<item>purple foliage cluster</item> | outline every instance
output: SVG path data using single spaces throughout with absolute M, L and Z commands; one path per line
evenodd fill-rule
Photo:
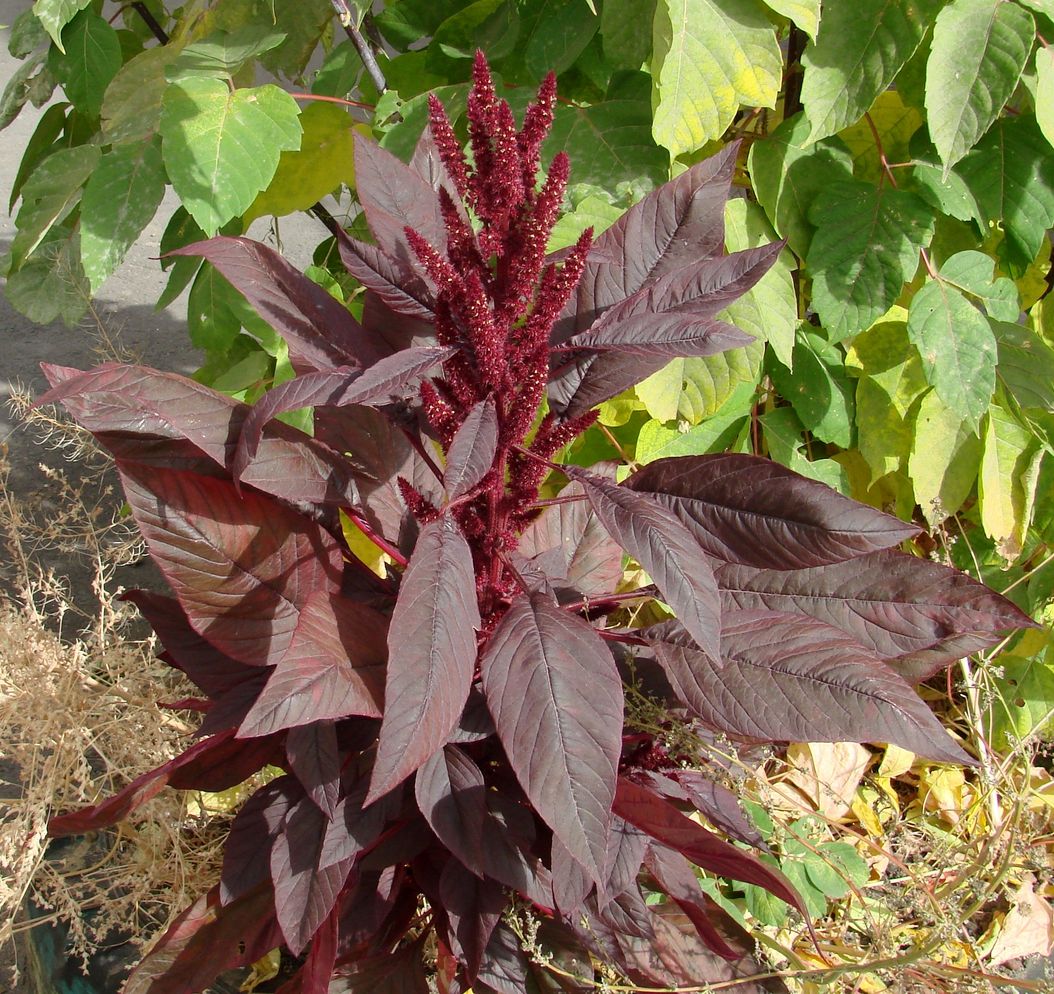
M 717 315 L 765 273 L 779 245 L 725 255 L 723 221 L 736 147 L 698 164 L 643 200 L 594 242 L 588 230 L 568 252 L 546 255 L 570 170 L 562 152 L 536 182 L 557 88 L 550 76 L 519 130 L 479 56 L 468 106 L 470 157 L 466 157 L 438 100 L 431 103 L 431 125 L 409 166 L 365 140 L 357 146 L 357 191 L 375 241 L 338 240 L 345 268 L 366 288 L 362 320 L 260 243 L 221 236 L 180 251 L 209 261 L 285 337 L 297 376 L 248 406 L 181 376 L 115 364 L 85 372 L 49 365 L 50 401 L 59 401 L 114 454 L 135 520 L 175 595 L 128 594 L 157 631 L 167 660 L 200 688 L 201 697 L 179 703 L 203 714 L 195 740 L 182 754 L 96 806 L 52 819 L 54 836 L 110 825 L 165 787 L 226 790 L 269 766 L 283 772 L 252 794 L 231 825 L 220 883 L 184 912 L 132 974 L 127 994 L 193 994 L 222 972 L 283 946 L 300 964 L 281 994 L 427 992 L 426 961 L 442 993 L 588 990 L 598 960 L 648 988 L 724 980 L 755 974 L 751 939 L 699 888 L 695 868 L 762 887 L 801 909 L 791 885 L 750 850 L 763 844 L 716 771 L 682 747 L 686 734 L 743 744 L 828 740 L 894 742 L 937 761 L 970 762 L 910 686 L 1028 620 L 1004 599 L 954 570 L 896 551 L 917 529 L 758 457 L 726 454 L 658 460 L 617 483 L 603 473 L 555 463 L 560 450 L 593 422 L 593 408 L 679 356 L 711 355 L 749 340 Z M 627 628 L 619 585 L 627 553 L 652 579 L 635 597 L 661 601 L 676 617 L 644 628 Z M 662 728 L 627 727 L 624 684 L 632 671 L 661 705 Z M 387 554 L 387 575 L 377 576 L 353 554 L 345 536 L 350 523 Z M 277 415 L 312 407 L 313 435 L 289 427 Z M 739 990 L 769 989 L 776 981 L 747 981 Z

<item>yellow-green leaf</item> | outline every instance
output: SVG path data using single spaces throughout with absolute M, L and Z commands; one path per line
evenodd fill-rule
M 957 413 L 944 404 L 935 390 L 930 390 L 922 399 L 914 422 L 913 435 L 908 465 L 908 474 L 912 482 L 917 502 L 930 525 L 936 525 L 958 510 L 970 492 L 977 475 L 981 454 L 981 442 L 978 434 L 968 428 Z
M 766 6 L 794 22 L 796 26 L 806 33 L 811 40 L 815 40 L 820 20 L 820 0 L 765 0 Z
M 1042 455 L 1038 443 L 1027 429 L 999 405 L 992 405 L 984 429 L 984 444 L 978 488 L 982 525 L 987 535 L 996 542 L 999 553 L 1008 561 L 1015 560 L 1021 551 L 1024 534 L 1031 517 L 1038 474 L 1038 462 Z
M 345 110 L 331 103 L 315 102 L 306 107 L 299 116 L 303 134 L 299 150 L 282 152 L 276 172 L 266 190 L 260 193 L 243 217 L 246 224 L 258 217 L 269 214 L 282 216 L 306 209 L 342 184 L 352 185 L 354 181 L 354 142 L 355 122 Z
M 689 152 L 722 135 L 741 105 L 774 107 L 781 81 L 782 57 L 772 25 L 753 0 L 659 0 L 654 19 L 652 71 L 654 83 L 654 139 L 674 155 Z
M 1054 147 L 1054 49 L 1048 46 L 1040 45 L 1036 52 L 1036 91 L 1035 108 L 1037 120 L 1044 137 Z

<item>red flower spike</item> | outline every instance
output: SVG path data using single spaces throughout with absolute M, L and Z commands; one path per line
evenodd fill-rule
M 445 188 L 440 187 L 437 193 L 440 210 L 448 236 L 447 256 L 452 266 L 458 270 L 468 270 L 485 276 L 489 279 L 490 275 L 479 248 L 475 234 L 458 209 Z
M 426 380 L 421 383 L 420 394 L 424 411 L 429 423 L 435 431 L 443 445 L 447 445 L 454 436 L 463 418 L 453 406 L 441 397 L 433 382 Z
M 441 101 L 433 94 L 428 95 L 429 119 L 432 136 L 441 159 L 455 187 L 458 196 L 463 199 L 467 198 L 469 188 L 467 163 L 460 143 L 457 139 Z
M 441 293 L 459 290 L 460 282 L 458 274 L 448 260 L 444 259 L 434 247 L 422 236 L 407 226 L 404 230 L 404 235 L 425 271 Z
M 498 389 L 503 385 L 506 359 L 504 337 L 495 324 L 486 292 L 476 272 L 471 270 L 466 275 L 464 293 L 457 305 L 458 314 L 467 329 L 469 340 L 475 354 L 484 385 L 491 389 Z
M 550 72 L 543 81 L 539 89 L 536 103 L 529 106 L 525 114 L 524 125 L 519 137 L 519 141 L 523 188 L 532 200 L 540 164 L 540 152 L 542 144 L 551 127 L 554 117 L 553 113 L 557 89 L 555 73 Z
M 404 501 L 412 514 L 421 524 L 426 524 L 440 516 L 441 512 L 437 510 L 431 502 L 417 491 L 408 480 L 402 477 L 397 477 L 397 484 Z

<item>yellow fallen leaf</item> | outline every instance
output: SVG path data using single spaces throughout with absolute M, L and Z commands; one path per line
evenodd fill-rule
M 281 965 L 281 949 L 276 948 L 269 952 L 263 957 L 252 964 L 249 974 L 240 986 L 238 990 L 250 994 L 256 987 L 278 975 Z
M 872 759 L 872 753 L 857 743 L 807 743 L 790 745 L 787 752 L 787 759 L 793 770 L 784 781 L 800 790 L 811 802 L 817 811 L 831 819 L 841 819 L 850 811 L 854 795 Z
M 1048 901 L 1034 892 L 1034 876 L 1026 875 L 1020 887 L 1011 898 L 1011 907 L 1005 917 L 1002 927 L 990 953 L 989 961 L 994 966 L 1016 958 L 1036 954 L 1044 956 L 1049 955 L 1054 945 L 1054 911 Z
M 909 771 L 915 760 L 914 753 L 893 744 L 887 744 L 882 760 L 876 774 L 881 777 L 894 778 Z
M 339 513 L 342 531 L 349 548 L 353 555 L 377 575 L 383 578 L 387 575 L 386 564 L 390 561 L 387 555 L 372 541 L 365 534 L 342 509 Z
M 974 794 L 972 787 L 967 784 L 963 770 L 955 767 L 925 767 L 919 776 L 919 795 L 925 812 L 936 815 L 943 821 L 952 825 L 958 824 L 964 812 L 973 800 Z

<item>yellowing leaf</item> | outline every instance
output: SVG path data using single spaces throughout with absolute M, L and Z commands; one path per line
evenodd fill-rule
M 907 772 L 915 762 L 915 754 L 912 752 L 894 744 L 887 744 L 881 763 L 877 771 L 879 777 L 893 778 Z
M 913 107 L 905 105 L 899 92 L 890 90 L 879 94 L 868 112 L 872 123 L 881 140 L 884 153 L 888 162 L 899 162 L 910 161 L 909 142 L 912 136 L 924 123 L 921 114 Z M 854 174 L 859 178 L 877 182 L 883 169 L 873 131 L 864 118 L 838 133 L 850 150 L 854 161 Z
M 1036 50 L 1036 115 L 1041 131 L 1049 143 L 1054 147 L 1054 48 L 1040 44 Z
M 1011 562 L 1020 554 L 1025 531 L 1031 518 L 1038 474 L 1039 448 L 1031 433 L 1007 412 L 997 405 L 992 405 L 986 422 L 983 438 L 984 448 L 978 485 L 982 524 L 987 535 L 995 541 L 1000 555 Z
M 945 405 L 935 390 L 930 390 L 921 401 L 914 422 L 914 430 L 908 464 L 908 474 L 912 482 L 916 501 L 930 525 L 936 525 L 958 510 L 971 491 L 981 457 L 981 442 L 979 436 L 966 425 L 958 414 Z
M 281 967 L 281 949 L 276 948 L 252 964 L 249 974 L 239 987 L 240 991 L 250 994 L 261 984 L 277 976 Z
M 1012 959 L 1036 954 L 1044 956 L 1049 955 L 1054 944 L 1054 913 L 1049 902 L 1034 892 L 1034 878 L 1028 874 L 1012 898 L 1012 904 L 989 956 L 989 962 L 995 966 Z
M 926 767 L 919 777 L 919 795 L 923 810 L 928 813 L 937 815 L 942 821 L 952 825 L 958 824 L 974 797 L 973 788 L 966 783 L 964 772 L 960 767 Z
M 741 105 L 774 107 L 781 80 L 782 58 L 773 27 L 754 0 L 659 0 L 654 18 L 652 69 L 654 88 L 653 138 L 674 156 L 697 149 L 708 140 L 721 137 Z
M 342 532 L 352 554 L 373 572 L 382 578 L 386 576 L 386 564 L 389 560 L 386 554 L 374 544 L 343 510 L 340 510 L 340 519 Z
M 820 16 L 820 0 L 765 0 L 768 7 L 791 20 L 815 42 Z
M 354 185 L 354 132 L 367 133 L 366 126 L 356 124 L 345 109 L 331 103 L 316 102 L 307 106 L 299 115 L 303 133 L 299 150 L 282 152 L 276 172 L 267 188 L 259 194 L 244 216 L 245 223 L 264 215 L 284 216 L 308 208 L 342 184 Z

